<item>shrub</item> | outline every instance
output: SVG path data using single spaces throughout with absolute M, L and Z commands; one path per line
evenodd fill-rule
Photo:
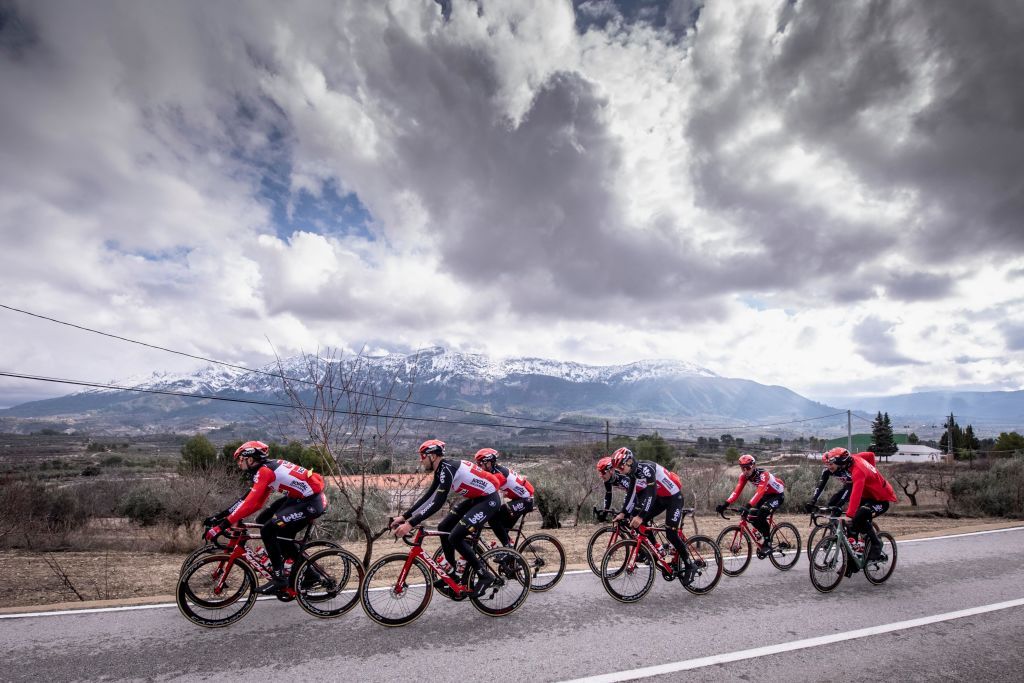
M 969 471 L 958 476 L 953 480 L 951 488 L 952 503 L 959 509 L 968 514 L 978 514 L 1009 517 L 1024 517 L 1024 457 L 1018 456 L 1008 460 L 996 461 L 988 471 Z
M 182 471 L 193 470 L 210 470 L 217 464 L 217 451 L 211 442 L 202 434 L 197 434 L 187 440 L 181 449 L 182 463 Z
M 157 493 L 150 486 L 141 486 L 131 490 L 119 504 L 117 510 L 119 514 L 143 526 L 151 526 L 155 524 L 164 512 L 164 505 Z

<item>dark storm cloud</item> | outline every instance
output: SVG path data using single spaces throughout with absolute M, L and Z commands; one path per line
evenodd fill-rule
M 852 337 L 858 352 L 864 359 L 874 364 L 884 366 L 897 366 L 922 364 L 922 362 L 909 357 L 901 353 L 897 350 L 898 341 L 893 333 L 894 324 L 876 317 L 872 316 L 866 318 L 854 327 Z
M 949 275 L 918 272 L 902 272 L 898 271 L 885 274 L 880 280 L 890 298 L 907 302 L 945 299 L 953 290 L 956 281 Z

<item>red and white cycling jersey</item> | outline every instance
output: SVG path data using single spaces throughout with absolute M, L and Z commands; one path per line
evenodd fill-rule
M 493 474 L 487 472 L 471 461 L 462 460 L 452 475 L 451 491 L 467 498 L 476 498 L 495 493 L 500 485 L 498 478 Z
M 738 483 L 733 492 L 726 501 L 727 505 L 733 503 L 739 496 L 748 481 L 753 482 L 757 489 L 754 495 L 749 502 L 751 506 L 756 506 L 764 495 L 769 494 L 780 494 L 784 492 L 784 484 L 781 478 L 776 477 L 767 471 L 758 469 L 753 471 L 749 476 L 745 474 L 741 473 Z
M 681 492 L 681 481 L 676 473 L 670 471 L 659 464 L 655 463 L 655 477 L 657 485 L 656 494 L 659 497 L 666 497 L 674 495 Z
M 262 508 L 270 494 L 277 491 L 293 499 L 300 499 L 324 492 L 324 482 L 321 475 L 284 460 L 271 460 L 259 468 L 253 478 L 253 486 L 242 502 L 228 515 L 228 523 L 233 524 Z
M 494 473 L 501 482 L 499 489 L 507 497 L 511 499 L 529 499 L 533 497 L 534 493 L 534 488 L 530 482 L 523 476 L 511 469 L 500 465 L 496 465 Z

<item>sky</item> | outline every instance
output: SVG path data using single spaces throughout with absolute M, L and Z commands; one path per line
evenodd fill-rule
M 753 0 L 364 2 L 0 0 L 0 304 L 194 354 L 253 365 L 302 351 L 411 352 L 431 345 L 500 357 L 531 356 L 605 365 L 652 359 L 689 360 L 724 376 L 782 385 L 812 398 L 895 394 L 933 389 L 1002 390 L 1024 388 L 1024 13 L 1016 2 L 906 1 L 839 3 Z M 0 309 L 0 370 L 94 381 L 197 367 L 195 362 Z M 0 377 L 0 406 L 71 392 L 70 387 Z

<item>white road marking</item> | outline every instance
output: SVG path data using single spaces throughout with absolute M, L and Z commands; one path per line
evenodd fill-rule
M 145 605 L 98 608 L 91 608 L 51 611 L 32 612 L 12 614 L 0 614 L 0 620 L 35 617 L 61 616 L 81 614 L 142 610 L 172 607 L 176 607 L 176 603 L 158 603 Z M 902 541 L 897 540 L 897 545 L 901 546 L 906 544 L 971 536 L 1012 531 L 1024 530 L 1024 526 L 973 532 Z M 584 574 L 592 574 L 588 568 L 581 570 L 566 570 L 563 575 Z M 277 599 L 272 597 L 262 597 L 257 600 Z
M 575 679 L 564 683 L 612 683 L 645 678 L 701 668 L 714 665 L 750 659 L 887 633 L 1016 607 L 1024 606 L 1024 598 L 1013 600 L 920 618 L 865 628 L 838 634 L 823 636 L 717 655 L 619 672 Z

